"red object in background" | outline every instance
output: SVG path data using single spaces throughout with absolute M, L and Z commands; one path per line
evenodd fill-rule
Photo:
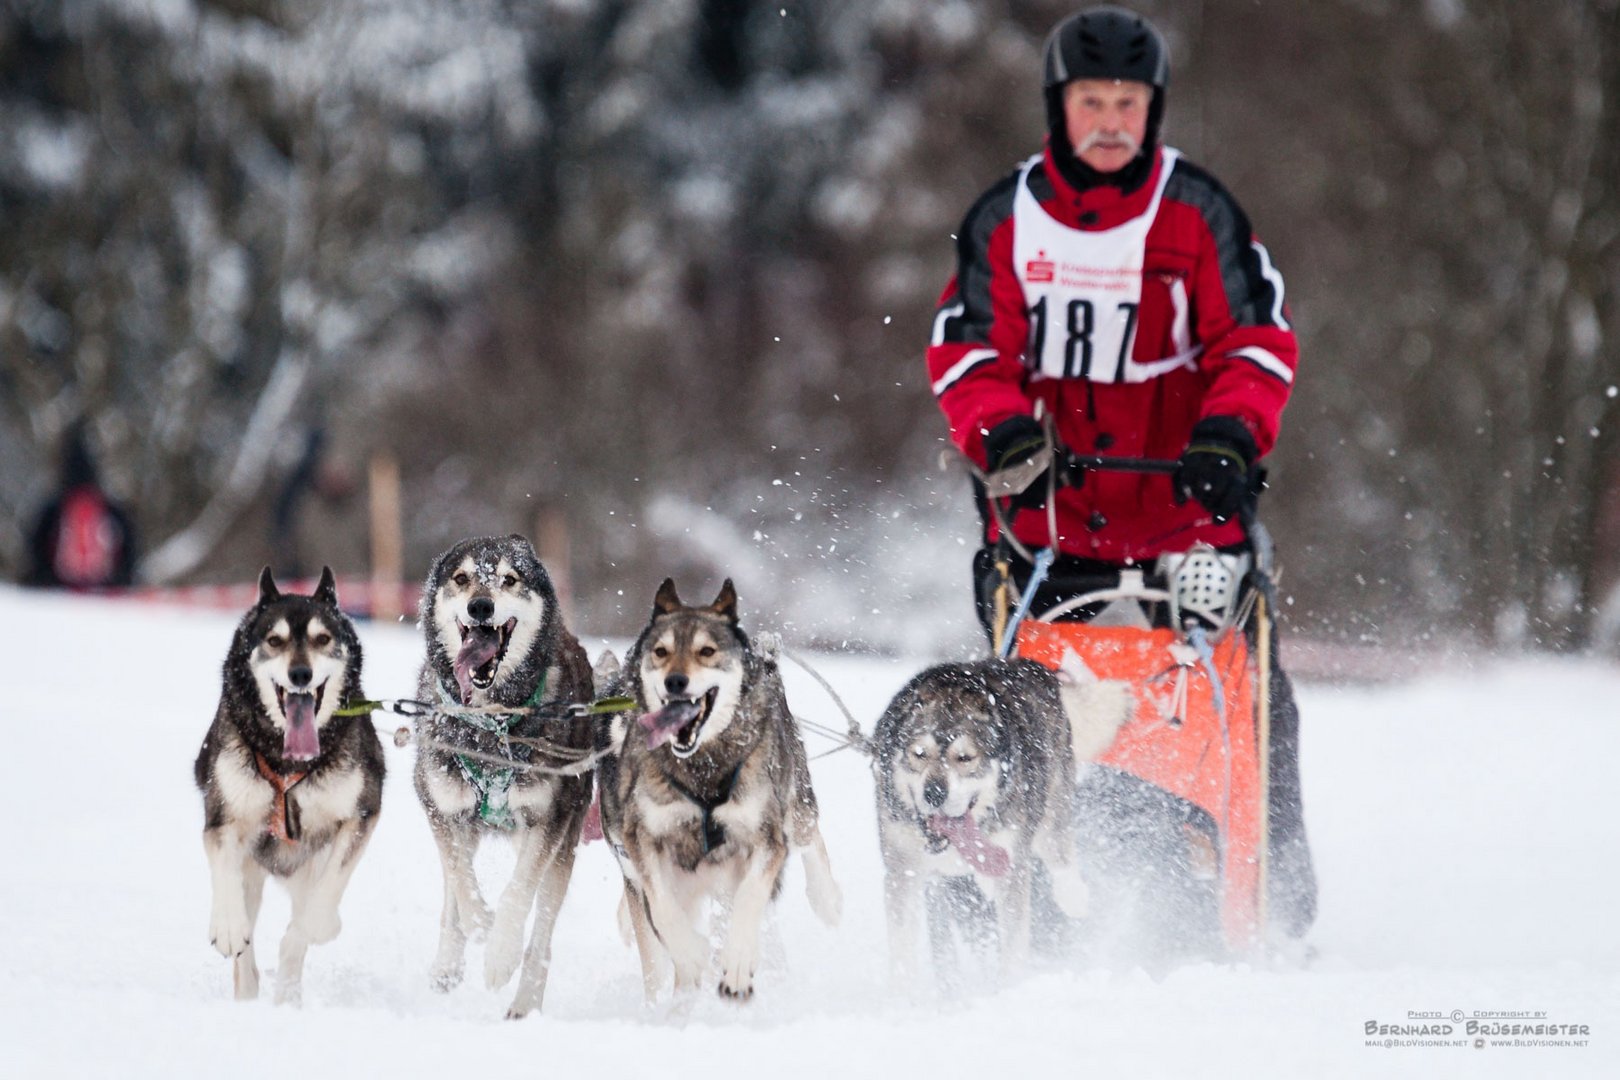
M 86 484 L 73 488 L 62 500 L 51 565 L 62 585 L 74 588 L 98 588 L 111 584 L 115 578 L 126 538 L 102 491 L 95 484 Z

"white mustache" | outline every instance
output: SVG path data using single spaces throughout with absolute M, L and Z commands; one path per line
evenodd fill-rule
M 1077 152 L 1082 154 L 1100 145 L 1106 144 L 1113 145 L 1122 145 L 1130 150 L 1133 157 L 1140 149 L 1140 143 L 1127 132 L 1104 132 L 1100 130 L 1096 130 L 1087 135 L 1083 140 Z

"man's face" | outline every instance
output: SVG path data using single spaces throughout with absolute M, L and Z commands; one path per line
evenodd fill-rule
M 1146 136 L 1152 89 L 1148 84 L 1126 80 L 1080 79 L 1066 84 L 1063 89 L 1063 101 L 1068 137 L 1077 157 L 1085 164 L 1100 173 L 1113 173 L 1125 167 L 1138 153 Z

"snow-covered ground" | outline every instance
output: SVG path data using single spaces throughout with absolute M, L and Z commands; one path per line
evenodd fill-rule
M 116 602 L 42 596 L 0 587 L 0 654 L 4 659 L 3 728 L 15 754 L 0 786 L 0 1072 L 7 1076 L 533 1076 L 600 1070 L 623 1076 L 1157 1076 L 1620 1075 L 1620 938 L 1613 909 L 1620 890 L 1620 815 L 1615 812 L 1620 671 L 1590 663 L 1531 661 L 1446 673 L 1419 683 L 1367 689 L 1302 687 L 1306 805 L 1323 891 L 1309 969 L 1200 964 L 1155 979 L 1139 970 L 1054 970 L 948 1002 L 895 996 L 888 985 L 870 772 L 853 753 L 814 763 L 828 845 L 846 896 L 844 925 L 828 931 L 810 915 L 796 864 L 778 909 L 783 962 L 765 972 L 755 1002 L 737 1007 L 705 996 L 681 1020 L 642 1008 L 636 962 L 614 925 L 619 873 L 600 843 L 583 851 L 558 927 L 545 1011 L 518 1024 L 501 1020 L 511 990 L 484 990 L 474 952 L 467 984 L 446 997 L 427 988 L 441 895 L 437 857 L 409 782 L 410 751 L 392 749 L 381 825 L 343 904 L 343 934 L 309 954 L 302 1009 L 231 1002 L 229 967 L 207 943 L 209 891 L 190 765 L 211 716 L 233 618 Z M 1586 1047 L 1367 1047 L 1365 1022 L 1406 1023 L 1408 1012 L 1545 1012 L 1547 1022 L 1590 1026 Z M 826 657 L 816 661 L 868 728 L 891 693 L 926 662 Z M 366 687 L 373 696 L 406 696 L 413 685 L 419 639 L 409 628 L 365 626 Z M 800 714 L 838 726 L 837 711 L 806 675 L 788 667 L 790 699 Z M 287 914 L 285 895 L 271 886 L 259 924 L 260 960 L 270 962 Z M 511 865 L 502 845 L 489 845 L 479 870 L 492 893 Z

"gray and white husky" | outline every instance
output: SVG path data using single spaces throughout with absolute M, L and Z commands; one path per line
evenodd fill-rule
M 620 753 L 599 766 L 603 831 L 619 858 L 625 881 L 625 901 L 649 1000 L 659 991 L 663 955 L 672 962 L 676 992 L 695 990 L 710 959 L 710 944 L 700 925 L 706 899 L 730 906 L 729 928 L 719 954 L 719 994 L 743 1000 L 753 995 L 763 919 L 781 884 L 785 862 L 791 850 L 803 857 L 810 906 L 828 926 L 838 922 L 842 903 L 819 828 L 807 757 L 788 706 L 775 660 L 754 648 L 739 626 L 735 590 L 728 579 L 711 606 L 683 606 L 670 579 L 657 590 L 651 618 L 625 660 L 622 691 L 637 701 L 643 714 L 616 729 Z
M 430 975 L 435 988 L 446 991 L 461 982 L 467 936 L 488 929 L 483 972 L 491 990 L 504 986 L 522 961 L 519 985 L 507 1017 L 519 1018 L 542 1004 L 548 973 L 553 926 L 571 877 L 576 847 L 591 798 L 591 776 L 561 776 L 524 767 L 540 763 L 531 748 L 508 742 L 506 737 L 535 738 L 588 752 L 592 747 L 589 720 L 524 713 L 456 713 L 457 707 L 525 707 L 592 700 L 592 674 L 583 648 L 565 626 L 552 582 L 526 537 L 467 539 L 440 555 L 428 574 L 419 611 L 428 653 L 419 684 L 420 697 L 447 709 L 418 721 L 420 746 L 413 778 L 442 858 L 444 889 L 439 946 Z M 509 834 L 517 848 L 516 868 L 492 915 L 480 894 L 474 869 L 474 853 L 486 833 Z M 538 910 L 526 949 L 523 937 L 531 907 Z M 467 754 L 511 759 L 510 769 Z
M 1015 968 L 1029 955 L 1032 882 L 1037 858 L 1045 865 L 1059 911 L 1073 919 L 1086 914 L 1089 891 L 1079 872 L 1073 823 L 1077 757 L 1088 760 L 1106 747 L 1129 716 L 1133 700 L 1123 683 L 1099 683 L 1085 671 L 1056 673 L 1031 660 L 940 664 L 919 674 L 897 693 L 876 726 L 874 735 L 880 844 L 885 866 L 885 888 L 893 975 L 903 985 L 916 977 L 920 910 L 929 887 L 952 888 L 989 901 L 994 908 L 1003 971 Z M 941 927 L 929 927 L 941 963 Z M 940 905 L 928 904 L 930 922 L 944 917 Z
M 385 770 L 382 747 L 368 716 L 333 716 L 340 704 L 361 697 L 361 647 L 352 625 L 339 609 L 331 570 L 326 567 L 312 596 L 281 595 L 267 566 L 260 575 L 258 600 L 237 626 L 223 669 L 223 686 L 216 714 L 195 763 L 195 780 L 204 797 L 204 840 L 213 890 L 210 940 L 223 956 L 233 959 L 235 997 L 256 998 L 260 982 L 252 940 L 267 874 L 284 880 L 291 895 L 291 921 L 281 941 L 276 990 L 277 1001 L 298 1001 L 307 946 L 331 941 L 340 930 L 339 901 L 376 825 Z

